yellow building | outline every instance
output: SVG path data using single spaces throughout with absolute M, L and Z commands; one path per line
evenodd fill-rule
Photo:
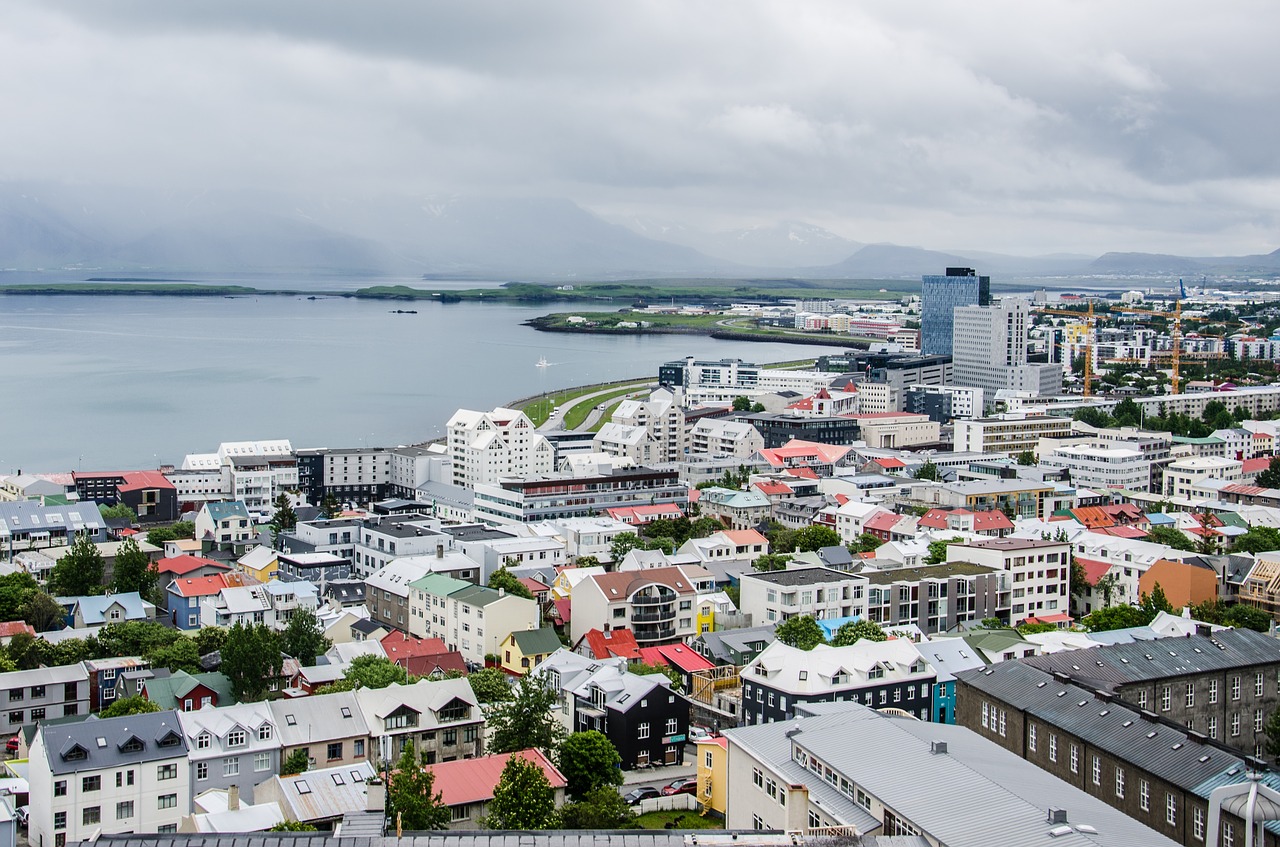
M 723 818 L 726 813 L 728 790 L 727 782 L 728 766 L 727 740 L 723 736 L 709 737 L 696 740 L 697 772 L 697 791 L 696 796 L 701 805 L 702 814 L 714 813 Z
M 502 669 L 507 673 L 520 676 L 528 674 L 531 668 L 535 667 L 551 654 L 563 646 L 553 628 L 545 627 L 541 629 L 512 632 L 499 644 L 499 654 Z
M 702 633 L 711 632 L 715 630 L 715 619 L 716 603 L 707 598 L 699 601 L 697 608 L 696 624 L 697 632 Z
M 589 567 L 566 567 L 559 572 L 550 589 L 551 599 L 556 600 L 572 599 L 573 588 L 583 580 L 589 577 L 605 573 L 605 568 L 598 566 Z
M 276 578 L 276 573 L 278 569 L 278 561 L 276 552 L 268 547 L 259 545 L 247 552 L 237 560 L 237 567 L 244 573 L 261 583 L 265 583 Z

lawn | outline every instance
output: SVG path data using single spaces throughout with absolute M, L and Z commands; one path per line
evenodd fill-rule
M 637 816 L 637 822 L 642 829 L 665 829 L 669 823 L 675 829 L 723 829 L 724 825 L 722 820 L 710 814 L 704 817 L 695 811 L 654 811 Z
M 611 403 L 602 413 L 600 417 L 592 427 L 590 427 L 590 431 L 599 432 L 606 423 L 610 422 L 612 416 L 618 407 L 623 402 L 625 398 L 621 398 Z
M 580 402 L 574 405 L 564 413 L 563 426 L 565 430 L 573 430 L 583 424 L 598 404 L 607 404 L 616 399 L 621 400 L 625 395 L 640 390 L 641 386 L 632 383 L 632 385 L 598 396 Z
M 605 385 L 595 385 L 565 389 L 545 394 L 521 406 L 521 410 L 525 412 L 535 426 L 540 426 L 546 422 L 555 406 L 563 407 L 571 401 L 591 393 L 607 390 L 612 386 L 630 386 L 629 390 L 634 390 L 651 380 L 642 379 L 638 380 L 627 380 Z M 596 401 L 588 405 L 593 408 Z M 585 420 L 585 413 L 581 419 Z

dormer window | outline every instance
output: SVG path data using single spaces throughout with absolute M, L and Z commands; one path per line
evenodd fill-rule
M 593 705 L 597 708 L 603 709 L 605 705 L 605 701 L 606 697 L 605 692 L 600 686 L 593 686 L 591 689 L 591 700 Z
M 119 745 L 119 750 L 123 753 L 135 753 L 144 750 L 144 743 L 136 737 L 131 737 L 127 740 Z
M 211 745 L 211 735 L 207 732 L 201 732 L 196 739 L 196 745 L 197 749 L 208 749 Z
M 87 759 L 87 751 L 77 743 L 64 753 L 62 758 L 66 761 L 81 761 Z
M 258 728 L 258 736 L 259 740 L 264 741 L 270 740 L 273 734 L 271 725 L 265 723 Z
M 226 737 L 226 747 L 235 747 L 244 746 L 247 741 L 247 734 L 242 728 L 229 731 Z
M 177 733 L 171 731 L 162 737 L 158 742 L 158 746 L 164 748 L 172 747 L 181 745 L 181 739 Z

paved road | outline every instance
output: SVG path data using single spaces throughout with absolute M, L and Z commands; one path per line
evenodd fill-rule
M 597 407 L 601 403 L 598 399 L 619 390 L 617 385 L 574 398 L 561 406 L 559 411 L 552 414 L 543 425 L 539 427 L 539 431 L 564 431 L 563 422 L 565 414 L 572 408 L 578 404 L 590 401 L 596 401 Z M 584 422 L 576 427 L 574 431 L 588 431 L 600 418 L 604 410 L 597 409 L 592 410 Z M 657 383 L 647 383 L 636 387 L 632 393 L 647 394 Z M 603 403 L 606 407 L 619 398 L 614 398 Z

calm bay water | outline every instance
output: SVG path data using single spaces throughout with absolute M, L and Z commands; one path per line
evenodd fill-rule
M 0 296 L 0 472 L 130 469 L 180 462 L 185 453 L 212 451 L 220 441 L 289 438 L 296 447 L 397 445 L 436 437 L 457 407 L 485 408 L 547 390 L 628 377 L 656 376 L 659 363 L 687 355 L 766 362 L 816 356 L 828 348 L 768 343 L 728 342 L 697 336 L 605 336 L 540 333 L 519 323 L 548 311 L 573 311 L 571 304 L 531 307 L 496 304 L 405 304 L 323 297 L 262 296 L 227 298 Z M 233 280 L 258 287 L 304 288 L 295 278 Z M 310 291 L 352 289 L 369 281 L 348 279 L 307 286 Z M 481 287 L 476 283 L 406 282 L 420 287 Z M 391 314 L 395 308 L 417 308 L 418 314 Z M 553 366 L 535 367 L 543 355 Z

